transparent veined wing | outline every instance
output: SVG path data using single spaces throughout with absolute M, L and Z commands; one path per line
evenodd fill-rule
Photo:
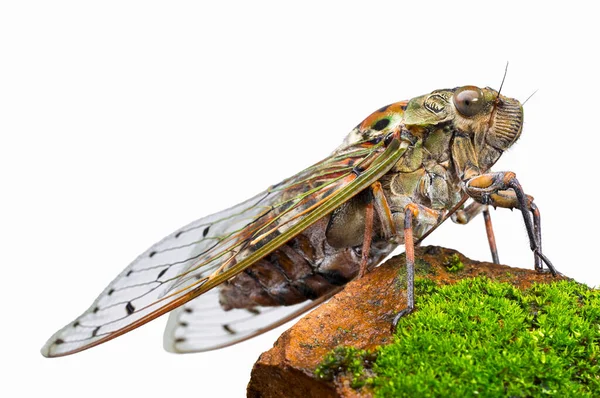
M 208 351 L 223 348 L 246 340 L 276 328 L 318 306 L 340 291 L 343 287 L 339 287 L 334 291 L 315 300 L 288 306 L 270 307 L 258 307 L 247 309 L 235 308 L 227 311 L 223 311 L 219 302 L 219 289 L 214 289 L 184 304 L 171 312 L 164 335 L 164 347 L 167 351 L 175 353 L 188 353 Z
M 138 327 L 147 322 L 176 308 L 221 284 L 271 252 L 383 176 L 401 157 L 407 147 L 398 140 L 398 133 L 392 133 L 385 140 L 382 136 L 357 142 L 333 153 L 331 156 L 240 204 L 222 212 L 195 221 L 169 235 L 136 258 L 127 268 L 112 281 L 84 313 L 54 334 L 41 349 L 44 356 L 53 357 L 75 353 L 102 343 Z

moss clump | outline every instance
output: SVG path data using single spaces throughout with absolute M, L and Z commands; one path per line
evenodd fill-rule
M 370 383 L 376 396 L 512 396 L 517 397 L 551 395 L 562 396 L 600 396 L 600 292 L 574 282 L 562 282 L 535 285 L 524 292 L 507 283 L 493 282 L 485 278 L 464 279 L 456 284 L 437 287 L 421 286 L 416 312 L 400 321 L 394 344 L 379 348 L 373 370 L 375 374 Z
M 459 255 L 455 253 L 453 255 L 449 256 L 444 260 L 443 265 L 448 271 L 448 272 L 455 273 L 460 271 L 464 269 L 464 265 L 460 259 Z
M 436 269 L 428 262 L 422 259 L 418 258 L 415 261 L 415 269 L 416 275 L 421 276 L 435 276 L 437 273 Z
M 343 374 L 351 377 L 351 388 L 360 388 L 370 381 L 368 369 L 370 369 L 375 358 L 373 354 L 366 351 L 350 347 L 340 347 L 336 348 L 328 354 L 324 358 L 315 371 L 315 375 L 320 379 L 329 381 L 334 379 L 338 375 Z
M 452 285 L 438 286 L 430 280 L 418 278 L 415 282 L 417 294 L 417 311 L 401 320 L 393 343 L 370 353 L 350 347 L 338 347 L 327 356 L 315 373 L 323 380 L 332 380 L 336 375 L 343 373 L 352 377 L 352 387 L 357 388 L 367 385 L 375 396 L 385 397 L 440 396 L 491 396 L 534 397 L 550 395 L 561 396 L 600 396 L 600 292 L 571 281 L 562 281 L 549 284 L 537 284 L 523 291 L 508 283 L 494 282 L 486 278 L 465 279 Z

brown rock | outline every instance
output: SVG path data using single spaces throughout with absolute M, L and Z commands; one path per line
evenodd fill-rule
M 393 318 L 405 305 L 405 256 L 403 254 L 392 258 L 362 278 L 351 282 L 328 302 L 322 305 L 299 321 L 291 328 L 282 334 L 272 349 L 262 354 L 254 366 L 247 391 L 248 397 L 347 397 L 358 396 L 358 392 L 349 387 L 348 380 L 323 381 L 315 378 L 314 371 L 325 355 L 337 346 L 351 346 L 361 349 L 370 349 L 387 343 L 391 338 L 391 323 Z M 510 282 L 519 287 L 525 288 L 535 282 L 555 281 L 564 277 L 553 278 L 550 274 L 541 274 L 534 271 L 472 260 L 453 250 L 432 246 L 416 248 L 416 270 L 417 276 L 425 274 L 439 284 L 449 284 L 464 278 L 483 276 L 496 280 Z M 455 253 L 465 266 L 460 272 L 449 272 L 447 262 Z

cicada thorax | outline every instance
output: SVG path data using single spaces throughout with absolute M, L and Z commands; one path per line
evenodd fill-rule
M 382 187 L 396 226 L 402 226 L 404 222 L 404 211 L 409 204 L 415 205 L 420 209 L 413 221 L 413 234 L 415 238 L 419 238 L 435 225 L 439 223 L 447 211 L 454 207 L 461 199 L 462 195 L 460 181 L 456 175 L 451 155 L 451 150 L 453 131 L 450 124 L 444 124 L 433 126 L 405 126 L 402 132 L 402 139 L 406 141 L 408 146 L 404 155 L 391 171 L 381 179 Z M 397 242 L 404 243 L 403 232 L 400 227 L 397 232 Z

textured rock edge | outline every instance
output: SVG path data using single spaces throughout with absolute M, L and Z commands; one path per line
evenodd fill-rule
M 361 279 L 350 282 L 344 290 L 297 322 L 294 326 L 282 334 L 271 349 L 260 356 L 253 369 L 247 391 L 248 397 L 320 397 L 357 396 L 358 392 L 349 387 L 349 381 L 342 378 L 331 382 L 319 380 L 314 376 L 314 371 L 325 355 L 337 346 L 351 346 L 361 349 L 371 349 L 389 342 L 392 337 L 390 325 L 395 314 L 405 306 L 405 258 L 403 254 L 392 258 Z M 431 246 L 416 249 L 417 275 L 426 276 L 439 284 L 450 284 L 462 279 L 483 276 L 498 281 L 509 282 L 520 288 L 526 288 L 536 282 L 551 282 L 566 278 L 537 273 L 533 270 L 517 268 L 472 260 L 453 250 Z M 449 272 L 448 260 L 456 256 L 464 266 L 460 271 Z

